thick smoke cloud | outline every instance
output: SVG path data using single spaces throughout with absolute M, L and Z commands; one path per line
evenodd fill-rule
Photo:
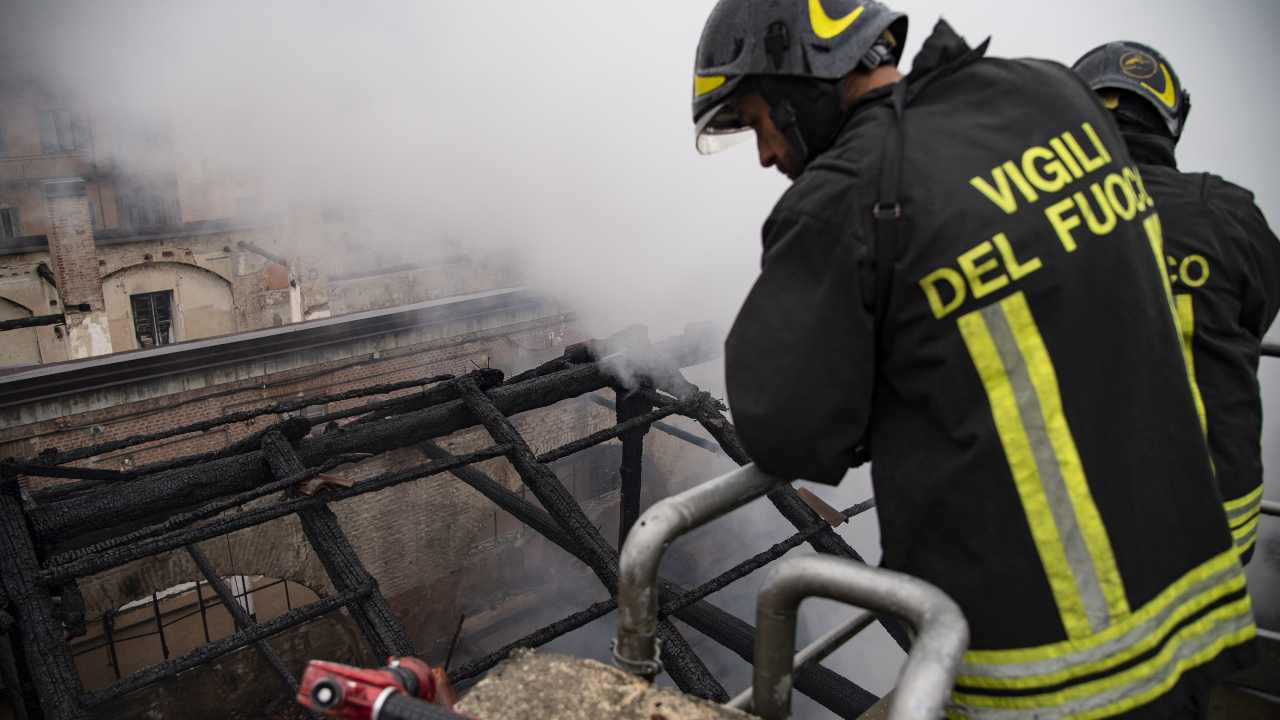
M 758 170 L 750 145 L 715 159 L 694 154 L 688 104 L 694 46 L 713 0 L 662 0 L 646 3 L 554 2 L 382 2 L 109 0 L 77 1 L 13 3 L 2 15 L 0 62 L 7 82 L 36 81 L 80 100 L 129 137 L 171 130 L 184 154 L 212 174 L 257 178 L 271 200 L 287 206 L 371 213 L 380 219 L 363 243 L 412 260 L 464 248 L 518 257 L 531 283 L 564 297 L 596 334 L 638 322 L 649 323 L 658 337 L 691 321 L 713 320 L 727 327 L 758 267 L 759 225 L 786 184 L 782 177 Z M 1268 0 L 1150 4 L 1085 0 L 1069 3 L 950 2 L 907 0 L 893 4 L 913 15 L 910 58 L 940 13 L 974 43 L 991 34 L 993 55 L 1047 57 L 1067 63 L 1100 42 L 1129 37 L 1158 46 L 1172 59 L 1195 98 L 1195 108 L 1180 152 L 1184 169 L 1212 170 L 1254 190 L 1266 215 L 1280 223 L 1280 152 L 1271 140 L 1280 108 L 1280 53 L 1274 40 L 1280 5 Z M 1259 558 L 1251 569 L 1260 617 L 1280 629 L 1280 522 L 1265 520 Z M 893 682 L 893 664 L 864 658 L 901 656 L 875 631 L 839 655 L 835 662 L 874 690 L 885 691 Z M 1280 444 L 1272 421 L 1264 437 L 1271 499 L 1280 499 Z M 878 558 L 876 523 L 868 516 L 845 529 L 857 547 Z M 1263 371 L 1268 418 L 1280 417 L 1280 361 L 1272 361 Z M 790 532 L 768 511 L 746 515 L 761 540 L 775 541 Z M 857 472 L 838 492 L 842 507 L 868 493 L 865 475 Z M 810 615 L 815 634 L 844 614 Z M 696 379 L 718 389 L 718 368 L 703 369 Z M 144 170 L 150 158 L 134 155 L 119 159 Z

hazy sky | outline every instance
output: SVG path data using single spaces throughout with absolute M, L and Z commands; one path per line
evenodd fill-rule
M 50 1 L 6 9 L 0 35 L 0 67 L 20 68 L 90 100 L 99 112 L 139 129 L 166 117 L 212 168 L 257 174 L 294 202 L 319 207 L 379 208 L 389 219 L 386 232 L 363 241 L 413 255 L 429 255 L 446 240 L 522 253 L 533 282 L 569 300 L 595 333 L 645 321 L 661 332 L 701 319 L 729 324 L 758 267 L 760 225 L 787 182 L 777 173 L 760 171 L 750 144 L 711 159 L 694 153 L 689 104 L 693 51 L 712 0 L 660 0 L 648 2 L 323 2 L 315 0 L 184 2 L 169 0 L 69 2 Z M 1273 0 L 1114 2 L 979 2 L 911 0 L 894 4 L 913 16 L 907 58 L 912 56 L 941 13 L 974 44 L 991 34 L 993 55 L 1046 57 L 1068 63 L 1098 43 L 1127 38 L 1154 44 L 1169 57 L 1194 97 L 1194 109 L 1179 153 L 1184 170 L 1211 170 L 1255 191 L 1266 215 L 1280 223 L 1280 155 L 1273 131 L 1280 113 L 1280 52 L 1275 41 L 1280 5 Z M 1280 360 L 1264 369 L 1269 417 L 1280 417 Z M 1269 496 L 1280 500 L 1280 442 L 1267 439 Z M 1280 566 L 1280 522 L 1265 519 L 1261 553 Z M 1280 593 L 1262 590 L 1258 609 L 1280 626 Z M 873 519 L 856 525 L 858 544 L 878 558 Z M 1254 587 L 1280 583 L 1280 573 L 1254 561 Z M 886 689 L 892 669 L 860 667 L 875 690 Z M 866 493 L 861 479 L 840 494 Z

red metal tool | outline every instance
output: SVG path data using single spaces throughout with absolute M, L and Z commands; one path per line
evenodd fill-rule
M 451 708 L 454 701 L 453 692 L 442 669 L 434 668 L 415 658 L 390 658 L 388 667 L 376 669 L 359 668 L 325 661 L 310 661 L 301 681 L 297 701 L 305 707 L 326 717 L 348 720 L 379 720 L 389 697 L 399 694 Z

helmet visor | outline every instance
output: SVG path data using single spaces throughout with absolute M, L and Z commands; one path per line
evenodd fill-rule
M 695 130 L 697 151 L 704 156 L 718 153 L 742 142 L 747 139 L 747 134 L 751 129 L 742 119 L 732 101 L 725 101 L 708 111 L 697 124 Z

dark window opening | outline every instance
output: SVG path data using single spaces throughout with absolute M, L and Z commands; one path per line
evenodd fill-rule
M 43 151 L 49 153 L 70 152 L 86 147 L 88 136 L 87 126 L 69 111 L 61 109 L 50 109 L 42 112 L 40 116 L 40 128 Z
M 135 294 L 130 296 L 136 336 L 139 347 L 145 349 L 169 344 L 175 342 L 172 320 L 172 290 L 151 293 Z
M 0 238 L 7 239 L 11 239 L 21 236 L 21 227 L 19 217 L 19 212 L 17 208 L 0 208 Z

